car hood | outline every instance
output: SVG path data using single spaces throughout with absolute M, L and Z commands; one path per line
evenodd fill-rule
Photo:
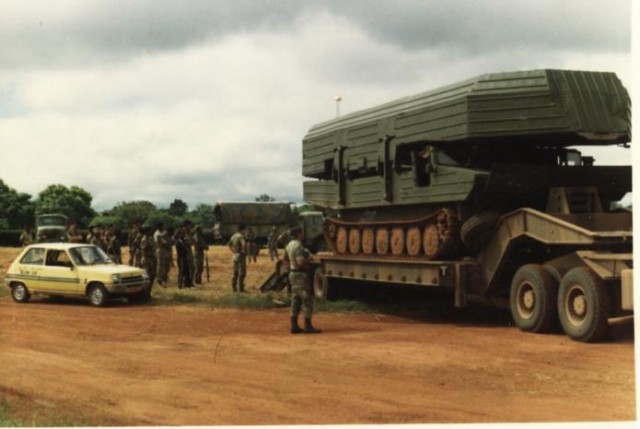
M 127 265 L 99 264 L 98 265 L 86 266 L 78 267 L 78 273 L 92 273 L 108 275 L 115 274 L 119 274 L 123 277 L 128 277 L 141 276 L 144 270 L 136 267 L 132 267 Z

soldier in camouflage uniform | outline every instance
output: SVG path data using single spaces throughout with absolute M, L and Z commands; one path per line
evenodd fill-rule
M 139 234 L 139 229 L 140 227 L 138 223 L 132 223 L 129 231 L 128 238 L 129 258 L 128 265 L 133 266 L 135 265 L 135 260 L 137 249 L 136 240 Z
M 244 280 L 246 276 L 246 264 L 247 242 L 244 234 L 245 226 L 241 223 L 238 227 L 238 231 L 232 235 L 228 243 L 228 246 L 233 255 L 233 267 L 232 288 L 234 292 L 244 292 Z
M 107 252 L 110 257 L 116 264 L 122 264 L 121 246 L 120 242 L 115 225 L 110 225 L 106 236 L 107 248 Z
M 252 227 L 249 227 L 246 234 L 247 246 L 247 263 L 253 262 L 257 262 L 258 245 L 256 241 L 256 235 Z
M 189 288 L 193 287 L 193 279 L 195 266 L 193 252 L 193 239 L 191 235 L 190 229 L 192 225 L 191 221 L 185 220 L 175 234 L 174 237 L 178 258 L 178 266 L 179 270 L 178 281 L 178 287 L 180 288 L 184 287 Z
M 195 228 L 195 232 L 193 236 L 195 256 L 195 284 L 202 284 L 202 274 L 204 269 L 204 265 L 205 253 L 209 248 L 206 243 L 204 239 L 202 228 L 200 225 Z
M 157 280 L 159 285 L 166 287 L 166 283 L 168 279 L 167 257 L 166 255 L 168 246 L 170 248 L 167 244 L 168 239 L 166 230 L 165 229 L 163 223 L 158 223 L 155 231 L 153 235 L 155 246 L 156 244 L 157 272 Z
M 149 276 L 150 286 L 150 291 L 156 278 L 157 266 L 155 243 L 153 239 L 152 228 L 147 228 L 143 227 L 141 230 L 140 251 L 142 268 L 144 268 Z
M 278 249 L 277 251 L 278 243 L 278 239 L 277 228 L 276 226 L 272 226 L 271 230 L 268 235 L 267 239 L 268 241 L 267 243 L 269 252 L 270 260 L 272 261 L 278 259 Z
M 24 228 L 19 237 L 22 247 L 28 246 L 29 245 L 33 243 L 33 237 L 31 232 L 29 228 Z
M 309 261 L 309 252 L 304 248 L 302 243 L 304 234 L 301 228 L 296 227 L 290 230 L 292 240 L 286 245 L 284 260 L 289 263 L 290 269 L 288 278 L 292 288 L 291 317 L 291 327 L 290 331 L 292 334 L 305 333 L 315 334 L 322 332 L 312 326 L 311 320 L 313 309 L 313 302 L 314 296 L 311 289 L 309 276 L 307 272 Z M 298 324 L 298 318 L 301 308 L 304 312 L 305 327 L 301 329 Z

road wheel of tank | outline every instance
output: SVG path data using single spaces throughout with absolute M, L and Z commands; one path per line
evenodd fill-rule
M 327 233 L 329 237 L 329 238 L 333 239 L 336 237 L 337 231 L 337 226 L 333 223 L 329 223 L 327 227 Z
M 394 256 L 399 256 L 403 254 L 405 249 L 405 235 L 404 230 L 400 227 L 394 227 L 391 232 L 391 251 Z
M 499 211 L 485 211 L 470 217 L 463 223 L 460 229 L 460 237 L 463 243 L 472 253 L 476 253 L 480 250 L 487 244 L 496 225 L 502 215 Z
M 389 250 L 389 233 L 387 229 L 381 228 L 376 231 L 376 253 L 379 255 L 386 255 Z
M 431 224 L 426 226 L 423 235 L 422 239 L 423 243 L 423 247 L 425 255 L 428 260 L 432 260 L 438 256 L 441 249 L 440 237 L 439 235 L 437 225 Z
M 21 283 L 17 283 L 11 287 L 11 295 L 13 300 L 18 303 L 24 303 L 28 302 L 30 298 L 30 294 L 26 286 Z
M 349 229 L 348 243 L 349 253 L 353 254 L 357 254 L 360 252 L 361 242 L 361 237 L 360 230 L 356 228 Z
M 512 280 L 510 294 L 510 308 L 514 322 L 521 330 L 529 332 L 547 332 L 554 326 L 557 320 L 557 303 L 558 283 L 543 266 L 536 264 L 527 264 L 518 269 Z
M 362 249 L 363 253 L 367 255 L 371 255 L 375 248 L 375 241 L 374 230 L 371 228 L 365 228 L 362 232 Z
M 96 307 L 105 307 L 109 300 L 109 296 L 108 293 L 104 287 L 100 284 L 95 284 L 89 287 L 87 294 L 91 304 Z
M 602 340 L 606 336 L 608 329 L 608 318 L 611 312 L 611 301 L 603 280 L 587 267 L 582 266 L 574 268 L 568 271 L 560 283 L 560 288 L 557 301 L 557 308 L 561 325 L 565 333 L 572 339 L 587 342 L 594 342 Z
M 422 240 L 422 234 L 419 227 L 412 227 L 407 230 L 406 245 L 407 249 L 407 253 L 411 256 L 416 256 L 420 253 Z
M 348 234 L 346 228 L 341 226 L 342 227 L 338 227 L 336 235 L 336 251 L 341 254 L 345 254 L 348 246 Z

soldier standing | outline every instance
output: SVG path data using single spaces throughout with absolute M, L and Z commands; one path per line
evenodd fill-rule
M 143 227 L 141 230 L 140 251 L 141 255 L 141 262 L 142 268 L 144 268 L 149 276 L 150 284 L 150 292 L 156 277 L 157 264 L 155 246 L 152 233 L 152 228 L 147 228 Z
M 178 281 L 178 287 L 180 288 L 184 287 L 188 288 L 193 287 L 193 270 L 194 262 L 192 246 L 192 238 L 190 233 L 191 221 L 185 220 L 174 236 L 178 259 L 178 266 L 179 270 Z
M 153 237 L 156 248 L 157 268 L 157 278 L 158 284 L 164 287 L 167 280 L 165 277 L 168 271 L 166 265 L 167 260 L 166 256 L 167 248 L 167 234 L 165 229 L 163 223 L 158 223 L 155 231 Z
M 116 264 L 122 264 L 121 245 L 118 236 L 116 227 L 112 224 L 108 228 L 106 243 L 107 241 L 107 252 L 110 257 Z
M 22 246 L 23 247 L 27 246 L 33 243 L 33 237 L 31 232 L 29 228 L 25 227 L 22 231 L 19 238 Z
M 74 221 L 73 223 L 71 223 L 67 231 L 67 238 L 69 242 L 74 243 L 78 243 L 82 242 L 82 237 L 80 233 L 79 233 L 77 229 L 77 225 Z
M 274 224 L 271 229 L 271 230 L 268 236 L 268 247 L 270 259 L 271 261 L 278 259 L 278 253 L 277 249 L 278 239 L 277 228 Z
M 204 258 L 205 252 L 209 249 L 204 239 L 202 228 L 201 226 L 197 226 L 193 237 L 195 254 L 195 284 L 202 284 L 202 276 L 204 265 Z
M 252 261 L 257 263 L 257 256 L 256 256 L 258 252 L 256 240 L 256 235 L 252 227 L 249 227 L 246 236 L 247 244 L 248 248 L 247 253 L 248 256 L 247 261 L 249 263 Z
M 284 258 L 290 265 L 289 278 L 292 289 L 291 316 L 291 326 L 290 331 L 292 334 L 307 333 L 313 334 L 322 332 L 312 326 L 311 320 L 313 309 L 313 302 L 314 296 L 310 288 L 310 280 L 307 272 L 309 261 L 309 252 L 304 248 L 302 243 L 304 235 L 303 231 L 300 227 L 296 227 L 291 230 L 292 240 L 286 245 Z M 298 324 L 298 317 L 302 308 L 305 322 L 304 329 L 301 329 Z
M 246 264 L 247 242 L 244 233 L 246 227 L 242 224 L 238 224 L 238 231 L 232 235 L 228 243 L 228 246 L 233 255 L 233 267 L 232 288 L 234 292 L 244 292 L 244 280 L 246 276 Z
M 129 251 L 129 258 L 128 265 L 133 266 L 135 265 L 135 257 L 137 249 L 136 239 L 138 238 L 140 225 L 137 223 L 132 223 L 130 227 L 129 233 L 127 238 Z

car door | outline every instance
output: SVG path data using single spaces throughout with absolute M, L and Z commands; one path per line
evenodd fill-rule
M 18 262 L 18 267 L 17 272 L 12 275 L 15 279 L 23 283 L 30 292 L 38 291 L 40 287 L 40 276 L 44 265 L 45 249 L 40 247 L 31 247 Z
M 71 260 L 65 248 L 48 248 L 46 254 L 45 263 L 40 276 L 40 287 L 43 291 L 48 293 L 66 295 L 81 294 L 80 287 L 80 283 L 77 271 Z

